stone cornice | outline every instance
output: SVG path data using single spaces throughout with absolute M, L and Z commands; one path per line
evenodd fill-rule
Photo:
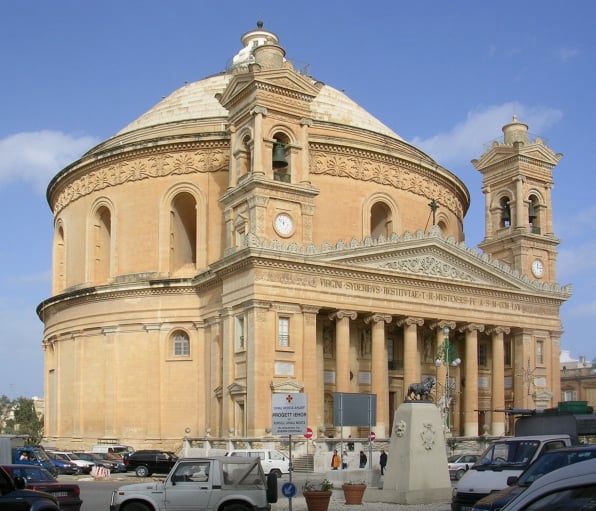
M 51 206 L 55 216 L 70 203 L 81 197 L 96 191 L 129 182 L 172 175 L 183 175 L 227 171 L 229 164 L 229 144 L 227 140 L 188 142 L 143 148 L 136 151 L 119 154 L 96 160 L 73 171 L 73 176 L 59 175 L 64 184 L 54 180 L 48 189 L 53 191 L 47 192 L 52 196 Z M 53 193 L 60 190 L 55 197 Z
M 310 170 L 311 174 L 321 174 L 352 179 L 362 181 L 370 181 L 386 185 L 425 197 L 430 200 L 434 199 L 462 219 L 469 206 L 470 198 L 464 185 L 454 176 L 447 177 L 438 172 L 438 165 L 433 169 L 393 156 L 374 151 L 333 144 L 311 144 L 309 146 Z M 458 193 L 453 192 L 456 188 Z

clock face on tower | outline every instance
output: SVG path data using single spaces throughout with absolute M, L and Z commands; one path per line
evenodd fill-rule
M 541 261 L 537 259 L 532 262 L 531 268 L 533 275 L 537 278 L 539 278 L 543 276 L 544 270 L 544 266 L 542 262 L 543 261 Z
M 274 229 L 280 236 L 284 237 L 288 237 L 293 233 L 294 229 L 294 225 L 292 217 L 286 213 L 280 213 L 275 217 L 274 222 Z

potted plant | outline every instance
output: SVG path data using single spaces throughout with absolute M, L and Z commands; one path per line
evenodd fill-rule
M 364 481 L 346 481 L 342 486 L 344 494 L 345 500 L 345 504 L 352 505 L 361 505 L 364 493 L 367 487 Z
M 316 483 L 306 480 L 303 486 L 303 495 L 305 499 L 308 511 L 327 511 L 332 493 L 333 483 L 327 479 L 323 479 L 320 483 Z

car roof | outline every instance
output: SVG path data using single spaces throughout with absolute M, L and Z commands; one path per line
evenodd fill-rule
M 596 484 L 596 457 L 588 460 L 583 461 L 557 469 L 544 475 L 535 481 L 530 487 L 511 503 L 511 507 L 515 508 L 522 503 L 534 500 L 537 496 L 562 488 L 580 486 L 588 484 Z M 508 505 L 506 509 L 511 509 Z

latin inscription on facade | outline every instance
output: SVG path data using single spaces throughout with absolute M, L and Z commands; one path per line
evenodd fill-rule
M 411 288 L 381 284 L 305 275 L 289 272 L 279 272 L 271 270 L 262 270 L 257 273 L 257 279 L 274 282 L 323 290 L 342 290 L 352 295 L 376 295 L 382 297 L 403 299 L 418 301 L 428 304 L 447 304 L 459 307 L 482 308 L 514 313 L 547 315 L 558 314 L 557 308 L 542 305 L 538 305 L 474 296 L 453 294 L 432 290 Z

